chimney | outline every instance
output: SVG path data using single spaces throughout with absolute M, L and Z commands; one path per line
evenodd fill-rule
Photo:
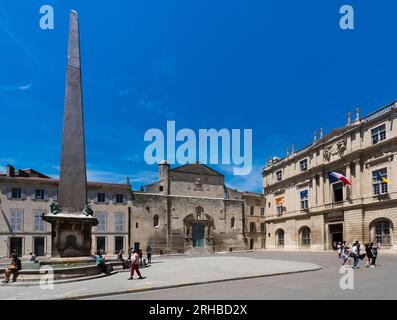
M 287 157 L 289 157 L 290 153 L 289 149 L 287 146 L 286 153 Z
M 295 153 L 295 146 L 293 143 L 291 151 L 291 155 L 294 155 Z
M 348 119 L 347 126 L 350 126 L 351 124 L 351 119 L 352 115 L 351 112 L 348 112 L 347 117 Z
M 356 118 L 355 123 L 359 123 L 360 121 L 360 109 L 358 106 L 356 109 Z
M 322 139 L 324 135 L 324 129 L 322 128 L 320 128 L 320 139 Z
M 14 177 L 15 175 L 15 170 L 14 166 L 10 165 L 7 165 L 7 176 L 10 177 Z
M 317 132 L 315 129 L 314 134 L 314 138 L 313 143 L 316 143 L 317 141 Z

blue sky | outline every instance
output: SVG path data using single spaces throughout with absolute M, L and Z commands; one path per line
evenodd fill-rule
M 19 168 L 31 167 L 53 176 L 59 173 L 67 49 L 67 37 L 70 8 L 79 11 L 80 23 L 88 175 L 90 180 L 120 182 L 130 175 L 134 188 L 155 180 L 158 167 L 146 165 L 143 156 L 147 144 L 142 137 L 149 128 L 165 129 L 167 120 L 175 120 L 177 128 L 253 129 L 253 155 L 254 167 L 250 176 L 233 177 L 231 167 L 221 166 L 229 186 L 251 191 L 261 191 L 260 171 L 264 163 L 272 156 L 284 156 L 286 148 L 294 143 L 297 149 L 312 142 L 314 130 L 324 127 L 326 132 L 346 124 L 346 113 L 360 105 L 363 115 L 397 99 L 397 45 L 395 40 L 397 3 L 393 1 L 248 0 L 200 0 L 94 1 L 55 0 L 49 1 L 0 1 L 0 120 L 0 172 L 9 162 Z M 339 28 L 339 9 L 344 4 L 351 4 L 355 10 L 355 31 L 344 31 Z M 55 29 L 43 31 L 39 27 L 40 5 L 51 4 L 55 11 Z

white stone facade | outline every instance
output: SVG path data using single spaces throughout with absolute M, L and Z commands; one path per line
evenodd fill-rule
M 315 137 L 310 145 L 297 152 L 293 151 L 283 159 L 273 158 L 263 170 L 263 185 L 266 204 L 267 238 L 265 248 L 291 250 L 331 250 L 333 242 L 346 241 L 351 244 L 355 239 L 363 243 L 373 242 L 380 243 L 383 249 L 397 252 L 397 108 L 395 102 L 378 110 L 364 118 L 360 118 L 358 109 L 356 119 L 353 123 L 349 113 L 347 126 L 332 131 L 324 137 L 321 129 L 319 138 Z M 329 179 L 329 171 L 344 174 L 352 183 L 351 187 Z M 390 182 L 382 184 L 377 172 Z

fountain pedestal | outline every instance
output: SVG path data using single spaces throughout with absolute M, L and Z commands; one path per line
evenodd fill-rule
M 87 217 L 86 215 L 77 213 L 76 214 L 68 213 L 67 214 L 47 215 L 42 218 L 52 225 L 52 256 L 55 257 L 67 258 L 72 257 L 86 257 L 91 255 L 92 233 L 92 227 L 96 226 L 98 223 L 97 219 L 93 217 Z

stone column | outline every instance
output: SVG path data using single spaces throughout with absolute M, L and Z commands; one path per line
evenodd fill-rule
M 316 206 L 317 204 L 317 193 L 316 176 L 315 174 L 312 178 L 311 185 L 310 197 L 311 201 L 310 206 Z
M 355 190 L 354 194 L 357 198 L 361 197 L 361 166 L 360 161 L 356 161 L 358 162 L 355 162 L 355 183 L 353 187 L 354 191 Z
M 319 176 L 319 186 L 318 203 L 319 205 L 323 205 L 324 203 L 324 184 L 325 182 L 323 172 L 321 172 Z
M 347 165 L 346 163 L 346 174 L 347 180 L 348 178 L 351 182 L 351 167 L 349 162 Z M 351 186 L 346 186 L 346 199 L 351 199 L 352 197 L 352 190 Z

